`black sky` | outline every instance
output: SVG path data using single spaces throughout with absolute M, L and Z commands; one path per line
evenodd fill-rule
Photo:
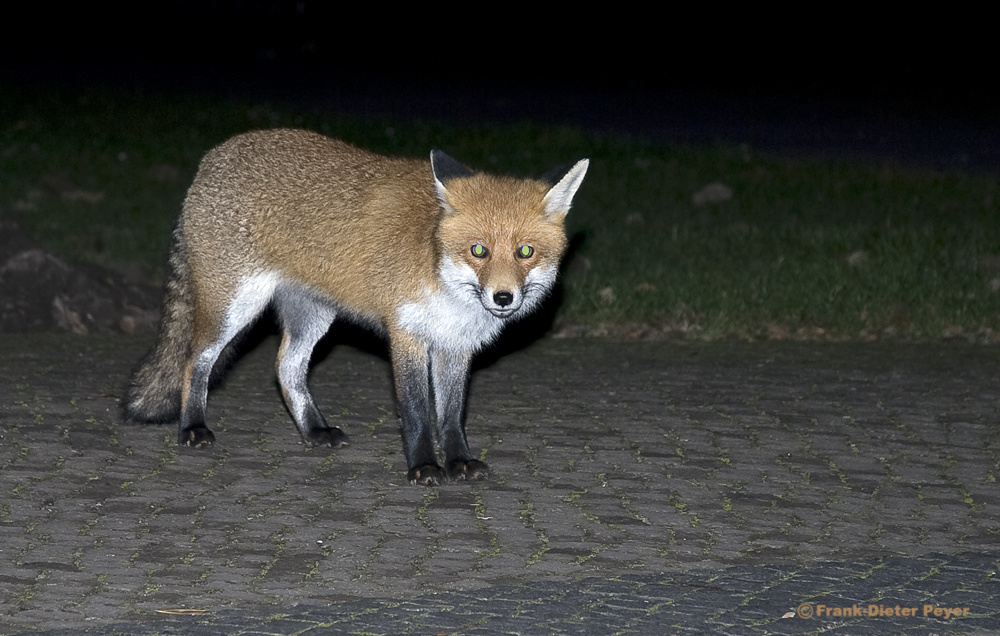
M 954 13 L 876 15 L 879 8 L 851 12 L 850 8 L 818 5 L 766 14 L 751 6 L 739 14 L 723 7 L 599 5 L 551 8 L 504 5 L 352 5 L 311 0 L 174 0 L 148 3 L 37 3 L 15 5 L 2 11 L 15 37 L 0 39 L 0 80 L 60 85 L 228 93 L 297 101 L 358 113 L 429 117 L 460 122 L 527 119 L 576 125 L 685 142 L 722 141 L 768 147 L 884 155 L 908 161 L 1000 167 L 997 61 L 987 16 Z

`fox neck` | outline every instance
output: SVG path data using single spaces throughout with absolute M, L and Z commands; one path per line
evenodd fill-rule
M 479 299 L 480 292 L 478 283 L 472 286 L 451 260 L 445 257 L 439 267 L 440 283 L 439 289 L 427 289 L 419 300 L 405 304 L 398 309 L 397 318 L 399 327 L 435 348 L 463 354 L 471 354 L 481 349 L 495 339 L 507 321 L 490 313 Z
M 474 353 L 493 341 L 507 324 L 532 311 L 548 293 L 556 277 L 555 266 L 536 268 L 530 272 L 524 284 L 514 292 L 515 299 L 507 307 L 496 307 L 491 297 L 493 291 L 480 283 L 475 273 L 468 265 L 458 263 L 443 255 L 438 270 L 440 286 L 436 289 L 427 289 L 420 299 L 403 305 L 397 312 L 398 326 L 434 347 L 460 353 Z

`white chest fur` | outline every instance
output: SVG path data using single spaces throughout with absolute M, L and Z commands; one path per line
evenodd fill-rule
M 400 327 L 434 347 L 459 352 L 475 352 L 490 342 L 502 331 L 505 320 L 488 312 L 479 298 L 480 286 L 475 274 L 469 266 L 456 264 L 446 258 L 440 272 L 444 287 L 439 291 L 428 291 L 421 300 L 403 305 L 397 310 L 397 318 Z
M 487 312 L 479 301 L 470 302 L 447 293 L 430 294 L 422 301 L 403 305 L 397 312 L 399 324 L 403 329 L 434 347 L 457 352 L 475 352 L 493 340 L 501 331 L 504 321 Z

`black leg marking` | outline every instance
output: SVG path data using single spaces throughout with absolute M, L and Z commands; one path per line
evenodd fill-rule
M 215 439 L 213 434 L 206 424 L 207 397 L 209 377 L 213 366 L 223 345 L 217 343 L 202 352 L 194 364 L 190 376 L 189 387 L 187 398 L 182 406 L 182 410 L 178 432 L 178 445 L 199 448 L 213 444 Z
M 448 461 L 446 465 L 448 477 L 454 480 L 466 480 L 471 481 L 487 479 L 490 475 L 490 470 L 488 465 L 484 462 L 474 459 L 462 460 Z
M 409 469 L 407 474 L 408 480 L 411 485 L 438 486 L 444 482 L 445 478 L 444 471 L 436 463 L 419 466 Z
M 179 434 L 178 445 L 187 446 L 194 448 L 200 448 L 214 444 L 215 438 L 211 430 L 202 425 L 182 429 Z
M 347 435 L 338 427 L 329 427 L 317 409 L 306 418 L 316 417 L 319 420 L 307 421 L 308 430 L 304 435 L 305 439 L 310 443 L 316 446 L 325 446 L 333 448 L 339 448 L 349 445 L 349 440 Z
M 486 463 L 472 458 L 468 445 L 464 421 L 464 410 L 470 357 L 466 355 L 456 355 L 448 352 L 436 351 L 431 356 L 431 368 L 437 419 L 438 438 L 445 456 L 445 465 L 447 477 L 453 480 L 479 480 L 487 478 L 491 472 Z
M 408 479 L 410 483 L 431 486 L 441 484 L 444 479 L 444 473 L 436 459 L 432 429 L 430 425 L 430 402 L 427 352 L 421 345 L 411 342 L 412 348 L 407 350 L 393 346 L 393 361 L 399 422 L 408 469 Z

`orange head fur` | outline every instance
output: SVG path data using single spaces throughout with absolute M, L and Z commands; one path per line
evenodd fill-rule
M 565 214 L 546 212 L 545 200 L 549 187 L 541 181 L 519 180 L 478 174 L 449 180 L 443 194 L 444 213 L 439 226 L 438 236 L 444 255 L 473 269 L 483 287 L 495 291 L 521 289 L 530 270 L 539 267 L 556 267 L 567 245 L 563 221 Z

